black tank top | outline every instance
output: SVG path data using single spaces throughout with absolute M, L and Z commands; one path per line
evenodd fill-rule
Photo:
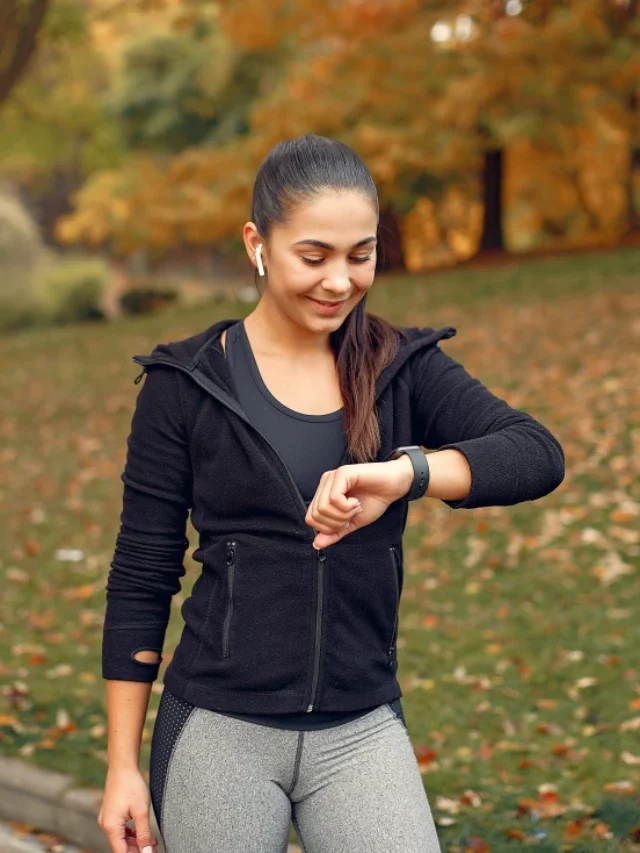
M 271 394 L 263 381 L 242 320 L 228 327 L 225 342 L 226 357 L 241 406 L 251 421 L 275 447 L 289 469 L 308 507 L 314 495 L 322 473 L 338 466 L 346 447 L 346 437 L 343 430 L 343 409 L 320 415 L 300 413 L 285 406 Z M 327 728 L 364 716 L 378 706 L 345 713 L 325 712 L 266 714 L 218 712 L 227 716 L 284 729 L 307 730 Z

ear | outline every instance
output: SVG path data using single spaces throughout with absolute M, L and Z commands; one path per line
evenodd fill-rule
M 265 245 L 264 241 L 253 222 L 247 222 L 243 228 L 243 239 L 248 256 L 252 264 L 257 267 L 256 249 L 262 242 L 262 261 L 265 262 Z

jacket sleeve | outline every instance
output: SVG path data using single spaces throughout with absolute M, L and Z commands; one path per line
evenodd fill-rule
M 189 542 L 186 536 L 186 523 L 192 499 L 192 473 L 188 439 L 185 428 L 177 372 L 171 368 L 156 366 L 149 369 L 136 401 L 127 443 L 126 463 L 121 478 L 124 484 L 120 527 L 108 578 L 102 648 L 102 678 L 153 683 L 158 675 L 172 596 L 181 590 L 180 578 L 186 573 L 182 562 Z M 158 662 L 150 663 L 134 659 L 134 654 L 142 650 L 153 650 L 159 653 Z
M 505 506 L 541 498 L 559 486 L 565 475 L 565 456 L 561 445 L 551 432 L 529 414 L 514 408 L 491 392 L 477 379 L 470 376 L 460 363 L 446 354 L 438 345 L 420 351 L 412 365 L 412 381 L 411 408 L 413 442 L 429 449 L 456 449 L 465 456 L 470 466 L 472 482 L 470 492 L 464 500 L 442 501 L 454 509 L 470 509 L 488 506 Z

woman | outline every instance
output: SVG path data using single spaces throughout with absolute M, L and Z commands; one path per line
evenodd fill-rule
M 181 589 L 188 513 L 200 539 L 193 556 L 204 567 L 182 609 L 184 631 L 167 670 L 151 744 L 150 795 L 167 853 L 283 853 L 292 819 L 306 853 L 438 852 L 436 830 L 400 705 L 396 645 L 403 567 L 402 537 L 410 501 L 428 495 L 458 509 L 512 504 L 544 497 L 564 480 L 564 454 L 556 438 L 536 420 L 499 399 L 439 348 L 438 341 L 455 335 L 456 329 L 398 328 L 365 311 L 366 296 L 375 276 L 379 204 L 374 183 L 360 157 L 340 142 L 308 135 L 276 145 L 264 160 L 255 180 L 251 220 L 242 229 L 246 248 L 263 284 L 260 302 L 244 320 L 226 319 L 185 340 L 157 346 L 150 356 L 134 356 L 147 378 L 137 398 L 128 444 L 121 525 L 108 581 L 103 646 L 103 677 L 107 679 L 109 768 L 99 821 L 115 853 L 153 849 L 147 788 L 138 767 L 140 738 L 152 683 L 158 674 L 172 596 Z

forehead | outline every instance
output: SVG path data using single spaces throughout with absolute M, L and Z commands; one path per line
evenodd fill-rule
M 336 245 L 351 245 L 363 237 L 375 235 L 377 226 L 377 214 L 369 197 L 362 192 L 346 190 L 341 191 L 325 190 L 309 199 L 299 203 L 291 212 L 287 223 L 277 226 L 284 238 L 296 240 L 313 237 Z

